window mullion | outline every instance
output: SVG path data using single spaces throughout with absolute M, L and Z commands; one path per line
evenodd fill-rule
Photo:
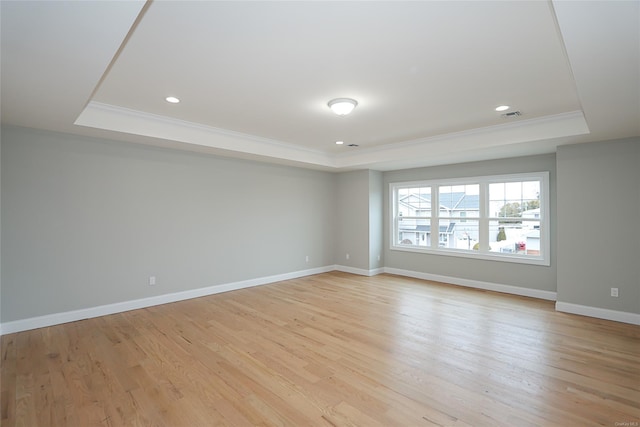
M 479 237 L 479 253 L 489 253 L 489 204 L 488 197 L 489 199 L 488 182 L 481 182 L 479 185 L 479 231 L 478 229 Z
M 399 188 L 394 186 L 393 188 L 391 210 L 390 215 L 392 219 L 392 233 L 391 240 L 393 246 L 397 243 L 399 234 L 399 205 L 398 207 L 399 195 L 398 197 Z
M 431 234 L 430 247 L 433 249 L 439 249 L 439 239 L 439 186 L 431 186 L 431 217 L 430 224 Z

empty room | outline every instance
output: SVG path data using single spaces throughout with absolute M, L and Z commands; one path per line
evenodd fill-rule
M 640 2 L 636 1 L 91 1 L 0 1 L 0 341 L 1 427 L 26 426 L 640 426 Z

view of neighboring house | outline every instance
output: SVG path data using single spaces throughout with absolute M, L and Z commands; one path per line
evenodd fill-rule
M 464 192 L 442 193 L 439 197 L 438 246 L 448 248 L 471 249 L 478 239 L 478 222 L 474 219 L 479 217 L 479 195 L 470 195 Z M 400 215 L 407 218 L 399 222 L 399 241 L 404 244 L 431 247 L 431 195 L 411 193 L 400 198 L 399 202 L 400 210 Z
M 528 227 L 525 228 L 532 229 L 526 235 L 526 248 L 527 254 L 536 255 L 540 254 L 540 208 L 536 208 L 522 212 L 522 218 L 534 220 L 525 222 Z
M 536 208 L 536 209 L 527 210 L 522 212 L 521 217 L 527 219 L 539 219 L 540 217 L 540 208 Z M 539 221 L 537 224 L 537 228 L 539 228 Z
M 438 247 L 467 250 L 477 250 L 479 223 L 479 195 L 462 192 L 439 193 L 438 236 Z M 540 208 L 522 211 L 519 221 L 492 221 L 490 225 L 489 242 L 491 252 L 513 253 L 529 255 L 538 255 L 540 250 Z M 400 197 L 398 202 L 401 219 L 398 223 L 398 242 L 408 245 L 430 247 L 432 237 L 431 222 L 432 202 L 430 193 L 410 192 Z

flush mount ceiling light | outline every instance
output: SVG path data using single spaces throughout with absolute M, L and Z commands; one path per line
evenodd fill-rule
M 495 111 L 500 112 L 508 110 L 511 107 L 507 105 L 502 105 L 495 108 Z
M 170 103 L 176 104 L 180 102 L 180 99 L 176 98 L 178 97 L 169 96 L 165 98 L 166 101 Z
M 328 101 L 328 105 L 335 114 L 340 115 L 346 115 L 352 112 L 357 105 L 357 101 L 349 98 L 339 98 Z
M 339 145 L 343 145 L 344 143 L 344 141 L 336 141 L 335 144 Z

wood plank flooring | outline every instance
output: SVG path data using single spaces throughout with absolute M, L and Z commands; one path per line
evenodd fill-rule
M 388 275 L 366 277 L 335 272 L 10 335 L 2 336 L 1 397 L 2 426 L 367 426 L 640 426 L 640 327 L 555 312 L 552 302 L 482 291 Z

